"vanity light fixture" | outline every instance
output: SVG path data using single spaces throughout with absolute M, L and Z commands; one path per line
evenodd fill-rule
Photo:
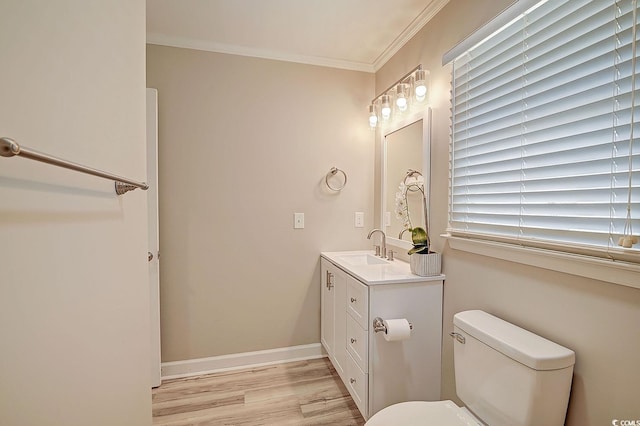
M 415 83 L 414 85 L 415 97 L 418 102 L 422 102 L 425 100 L 427 91 L 426 82 L 426 71 L 420 69 L 415 72 Z
M 427 86 L 427 77 L 429 73 L 422 69 L 421 63 L 372 100 L 369 106 L 369 125 L 371 129 L 375 129 L 380 122 L 385 122 L 390 121 L 392 114 L 392 102 L 394 103 L 397 112 L 403 112 L 420 103 L 424 102 L 428 91 Z
M 389 95 L 386 95 L 386 94 L 381 96 L 381 111 L 382 119 L 386 121 L 390 119 L 391 115 L 391 108 L 389 100 Z
M 397 95 L 396 100 L 396 104 L 399 110 L 399 111 L 403 112 L 407 110 L 408 105 L 407 94 L 407 88 L 408 84 L 401 83 L 396 86 L 396 93 Z
M 369 105 L 369 124 L 371 129 L 375 129 L 377 127 L 378 117 L 376 113 L 375 105 L 373 103 Z

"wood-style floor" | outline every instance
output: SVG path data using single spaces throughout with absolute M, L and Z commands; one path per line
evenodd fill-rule
M 253 425 L 328 425 L 339 426 L 364 425 L 364 421 L 347 390 L 328 359 L 321 358 L 242 370 L 238 370 L 182 379 L 168 380 L 153 391 L 153 425 L 179 426 L 192 425 L 248 426 Z

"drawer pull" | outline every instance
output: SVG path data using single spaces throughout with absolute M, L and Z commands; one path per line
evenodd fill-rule
M 350 378 L 350 383 L 352 384 L 356 383 L 356 379 L 352 378 Z
M 353 345 L 357 340 L 355 338 L 351 338 L 350 340 Z
M 351 302 L 351 303 L 355 303 L 357 300 L 358 299 L 352 297 L 350 298 Z

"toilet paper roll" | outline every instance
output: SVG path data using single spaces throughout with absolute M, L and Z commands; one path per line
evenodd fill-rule
M 406 340 L 410 338 L 411 331 L 409 322 L 405 318 L 401 319 L 394 319 L 384 320 L 383 323 L 386 328 L 384 335 L 384 339 L 389 342 Z

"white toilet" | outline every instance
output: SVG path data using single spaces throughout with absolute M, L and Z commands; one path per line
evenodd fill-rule
M 453 317 L 454 331 L 454 363 L 457 395 L 464 402 L 466 407 L 459 407 L 451 401 L 413 401 L 396 404 L 383 409 L 374 415 L 366 422 L 366 426 L 470 425 L 511 426 L 525 425 L 560 426 L 564 424 L 571 386 L 575 356 L 573 351 L 482 311 L 472 310 L 458 313 Z

